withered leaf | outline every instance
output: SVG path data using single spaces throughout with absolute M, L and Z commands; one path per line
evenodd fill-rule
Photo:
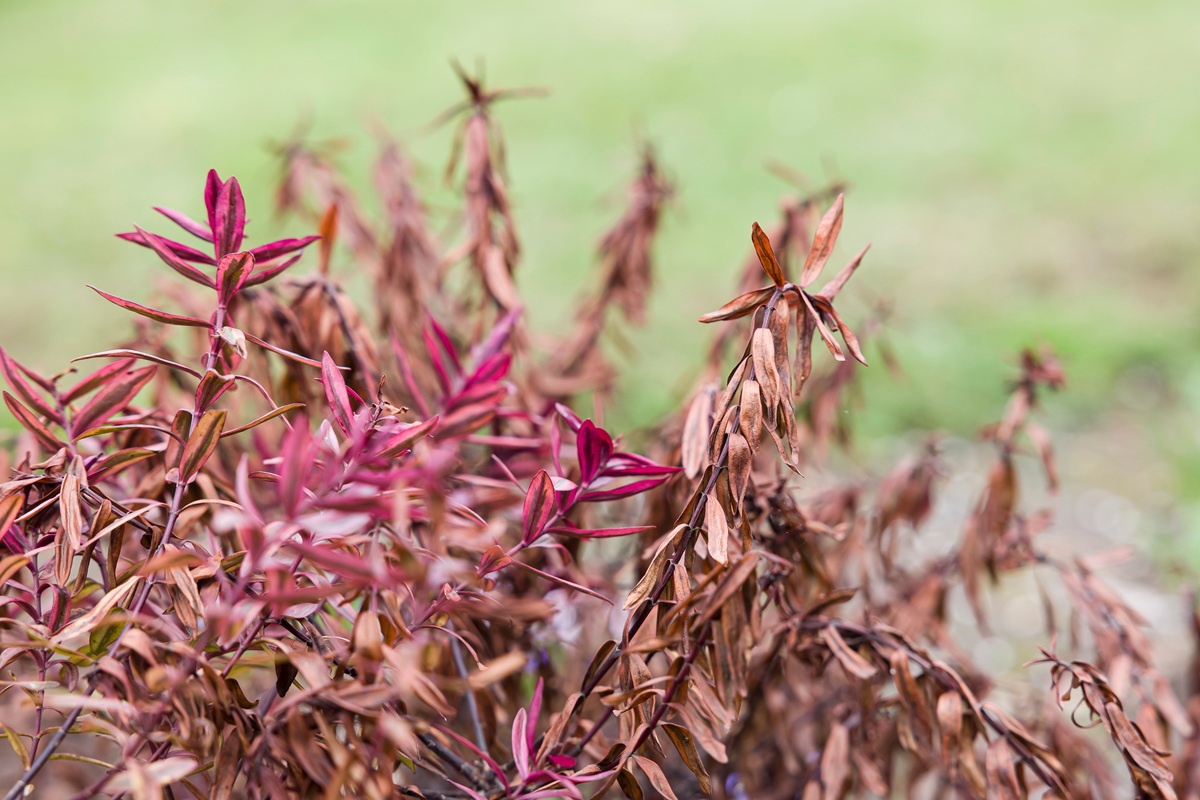
M 709 494 L 706 499 L 705 510 L 705 527 L 707 535 L 707 543 L 710 555 L 716 563 L 725 564 L 728 560 L 728 549 L 729 527 L 725 511 L 714 494 Z
M 829 646 L 832 653 L 851 676 L 865 680 L 875 676 L 879 670 L 871 664 L 847 644 L 835 625 L 830 624 L 822 629 L 821 636 Z
M 776 258 L 768 237 L 757 221 L 752 224 L 752 241 L 759 260 L 765 273 L 773 282 L 776 287 L 784 287 L 786 280 L 783 271 Z
M 766 287 L 743 294 L 716 310 L 700 317 L 699 322 L 708 323 L 739 318 L 751 313 L 760 306 L 767 302 L 776 290 L 774 287 Z

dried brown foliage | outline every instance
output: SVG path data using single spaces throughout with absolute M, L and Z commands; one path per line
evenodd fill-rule
M 369 218 L 321 148 L 288 143 L 278 205 L 317 226 L 316 268 L 298 279 L 293 264 L 315 236 L 242 249 L 246 214 L 238 182 L 208 176 L 205 224 L 168 209 L 161 213 L 211 247 L 212 254 L 140 230 L 126 235 L 204 291 L 169 291 L 173 312 L 100 293 L 140 319 L 130 342 L 80 359 L 92 372 L 45 377 L 0 351 L 5 403 L 24 428 L 0 492 L 0 672 L 4 733 L 20 771 L 11 800 L 73 760 L 74 796 L 466 798 L 625 797 L 834 798 L 862 796 L 1065 797 L 1197 797 L 1199 694 L 1184 704 L 1154 658 L 1141 617 L 1099 577 L 1098 559 L 1060 560 L 1040 548 L 1050 512 L 1024 507 L 1017 464 L 1031 450 L 1057 485 L 1049 435 L 1033 419 L 1041 393 L 1064 383 L 1052 355 L 1027 352 L 1004 415 L 983 434 L 997 455 L 959 537 L 928 558 L 909 546 L 932 515 L 944 466 L 934 440 L 876 481 L 799 478 L 849 439 L 841 417 L 865 349 L 833 304 L 862 261 L 865 247 L 818 291 L 810 290 L 833 255 L 845 206 L 840 192 L 789 202 L 772 236 L 754 223 L 749 240 L 767 286 L 744 281 L 736 298 L 701 321 L 723 323 L 691 401 L 649 436 L 641 456 L 569 405 L 612 390 L 615 372 L 599 348 L 610 308 L 640 324 L 652 278 L 652 242 L 671 187 L 647 150 L 624 213 L 599 245 L 599 288 L 582 302 L 573 332 L 540 353 L 524 339 L 516 279 L 519 250 L 492 104 L 506 95 L 462 73 L 469 100 L 445 116 L 461 120 L 448 175 L 462 174 L 462 237 L 447 249 L 430 232 L 406 156 L 386 142 L 375 175 L 383 218 Z M 1025 570 L 1066 590 L 1050 621 L 1069 614 L 1069 658 L 1046 641 L 1051 693 L 1029 683 L 1003 689 L 973 660 L 948 611 L 962 597 L 985 628 L 990 585 Z M 336 279 L 345 269 L 371 277 L 374 308 L 361 310 Z M 817 336 L 835 362 L 813 366 Z M 462 261 L 470 280 L 444 279 Z

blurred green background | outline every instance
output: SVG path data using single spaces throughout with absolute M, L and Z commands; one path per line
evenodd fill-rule
M 375 151 L 370 125 L 385 124 L 425 163 L 421 184 L 434 191 L 449 147 L 450 129 L 428 133 L 422 127 L 461 95 L 447 61 L 483 62 L 494 85 L 549 87 L 548 98 L 507 103 L 496 111 L 508 140 L 513 196 L 527 251 L 520 282 L 539 328 L 562 329 L 590 269 L 595 239 L 617 213 L 640 136 L 653 140 L 680 191 L 660 240 L 652 325 L 635 334 L 617 424 L 645 424 L 677 402 L 708 338 L 694 318 L 724 301 L 747 252 L 750 221 L 771 221 L 788 186 L 763 170 L 775 158 L 821 181 L 830 162 L 851 185 L 838 263 L 869 240 L 875 245 L 842 303 L 853 320 L 880 297 L 894 301 L 890 340 L 899 353 L 906 377 L 868 369 L 859 429 L 864 448 L 886 448 L 899 433 L 940 427 L 965 434 L 998 415 L 1016 354 L 1026 345 L 1051 344 L 1066 367 L 1069 390 L 1050 404 L 1053 429 L 1065 443 L 1066 480 L 1107 487 L 1143 505 L 1184 499 L 1173 525 L 1190 527 L 1200 495 L 1197 269 L 1199 252 L 1200 8 L 1193 0 L 938 3 L 931 0 L 739 3 L 512 0 L 506 3 L 306 1 L 169 3 L 137 1 L 0 3 L 0 271 L 4 295 L 0 342 L 18 359 L 54 372 L 75 354 L 104 347 L 124 335 L 127 318 L 82 287 L 85 281 L 143 301 L 162 269 L 151 255 L 111 236 L 135 223 L 166 229 L 149 207 L 163 204 L 200 216 L 204 173 L 212 166 L 243 181 L 258 242 L 271 232 L 303 233 L 296 223 L 269 219 L 276 167 L 266 147 L 309 117 L 315 138 L 348 137 L 343 165 L 364 186 Z

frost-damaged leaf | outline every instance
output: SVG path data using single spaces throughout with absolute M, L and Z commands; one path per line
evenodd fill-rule
M 69 544 L 73 551 L 82 550 L 83 536 L 82 532 L 83 520 L 83 513 L 80 499 L 81 485 L 80 479 L 75 472 L 77 462 L 73 462 L 71 471 L 64 475 L 61 486 L 59 499 L 61 524 Z
M 835 625 L 827 625 L 822 631 L 822 637 L 829 647 L 831 651 L 849 674 L 860 679 L 866 680 L 877 674 L 878 669 L 867 661 L 847 644 Z
M 822 339 L 836 360 L 840 361 L 844 361 L 845 357 L 835 339 L 823 320 L 820 314 L 814 306 L 812 301 L 807 293 L 801 292 L 801 298 L 807 309 L 810 317 L 820 333 Z
M 654 789 L 667 800 L 678 800 L 672 789 L 669 781 L 658 764 L 643 756 L 633 755 L 632 759 L 646 775 Z
M 761 439 L 763 423 L 762 401 L 760 391 L 760 384 L 754 380 L 747 380 L 742 385 L 739 409 L 739 417 L 740 429 L 751 451 L 752 455 L 757 452 Z
M 255 419 L 250 422 L 238 427 L 221 433 L 222 438 L 238 434 L 251 429 L 285 413 L 305 407 L 303 403 L 292 403 L 280 406 Z
M 350 436 L 353 425 L 353 413 L 344 379 L 329 353 L 325 351 L 322 357 L 322 374 L 325 392 L 326 396 L 331 408 L 333 420 L 346 436 Z
M 706 388 L 698 394 L 689 407 L 681 439 L 681 462 L 688 480 L 694 480 L 707 465 L 708 442 L 711 426 L 711 419 L 713 412 L 713 393 Z
M 783 271 L 776 258 L 768 237 L 761 227 L 758 222 L 754 222 L 752 228 L 752 241 L 759 261 L 768 277 L 772 280 L 776 287 L 784 287 L 786 280 Z
M 242 287 L 247 277 L 255 266 L 255 258 L 249 251 L 225 255 L 218 264 L 216 282 L 218 293 L 218 302 L 226 306 Z
M 128 792 L 139 798 L 162 797 L 161 789 L 181 780 L 196 770 L 199 765 L 196 759 L 190 756 L 173 756 L 144 764 L 131 760 L 126 761 L 126 769 L 112 778 L 107 785 L 108 789 L 118 793 Z
M 821 780 L 823 787 L 822 800 L 838 800 L 842 795 L 842 788 L 850 773 L 849 764 L 849 733 L 845 725 L 836 721 L 831 727 L 821 759 Z
M 688 529 L 687 524 L 680 524 L 672 532 L 660 545 L 647 568 L 646 572 L 638 583 L 629 593 L 623 605 L 623 610 L 628 610 L 638 605 L 648 598 L 661 578 L 665 569 L 680 541 Z
M 847 281 L 857 269 L 871 245 L 869 243 L 832 279 L 821 289 L 818 295 L 830 301 L 834 300 Z
M 211 410 L 205 412 L 197 422 L 183 450 L 179 468 L 179 483 L 186 484 L 192 480 L 215 450 L 228 412 L 224 410 Z
M 711 620 L 719 613 L 724 605 L 736 592 L 740 591 L 744 583 L 753 576 L 758 563 L 758 552 L 751 551 L 741 556 L 727 573 L 714 593 L 706 602 L 705 610 L 692 624 L 697 629 Z
M 622 767 L 617 774 L 617 784 L 622 792 L 628 800 L 644 800 L 644 794 L 636 778 L 628 767 Z
M 781 394 L 784 390 L 776 363 L 774 342 L 770 330 L 766 328 L 756 328 L 752 336 L 751 350 L 754 368 L 761 392 L 763 401 L 768 409 L 776 407 L 780 403 Z
M 144 579 L 140 576 L 135 576 L 109 591 L 90 609 L 54 635 L 52 640 L 57 644 L 68 646 L 80 636 L 88 637 L 96 624 L 121 603 L 128 598 Z
M 38 442 L 52 452 L 56 452 L 64 446 L 33 413 L 7 392 L 3 392 L 4 402 L 18 422 L 36 438 Z
M 23 378 L 18 364 L 0 346 L 0 369 L 9 385 L 20 399 L 40 415 L 51 420 L 57 424 L 62 425 L 62 416 L 46 402 Z
M 135 229 L 141 237 L 146 246 L 153 250 L 165 264 L 184 277 L 194 282 L 209 288 L 214 288 L 214 281 L 203 272 L 175 254 L 167 244 L 159 237 L 136 226 Z
M 689 731 L 681 725 L 670 723 L 662 723 L 662 728 L 670 739 L 687 767 L 696 776 L 704 795 L 711 795 L 711 780 Z
M 698 320 L 703 323 L 709 323 L 718 321 L 736 319 L 747 315 L 768 301 L 776 290 L 773 286 L 756 290 L 743 294 L 716 310 L 703 315 Z
M 540 470 L 532 480 L 524 499 L 522 523 L 523 527 L 522 544 L 529 545 L 540 536 L 556 510 L 556 496 L 551 478 L 545 470 Z
M 705 527 L 707 534 L 707 542 L 710 555 L 716 563 L 724 564 L 728 562 L 728 549 L 729 527 L 724 509 L 715 495 L 710 493 L 706 496 L 705 511 Z
M 742 501 L 749 483 L 753 462 L 753 458 L 750 446 L 744 436 L 735 432 L 729 438 L 729 473 L 731 488 L 738 508 L 741 508 Z
M 125 309 L 165 324 L 172 325 L 211 328 L 211 322 L 192 317 L 177 315 L 143 306 L 134 302 L 107 293 L 89 284 L 87 286 L 110 302 Z
M 150 366 L 131 371 L 107 383 L 84 407 L 72 421 L 72 433 L 78 433 L 96 427 L 114 415 L 123 411 L 143 387 L 147 384 L 157 371 L 157 366 Z
M 833 205 L 826 213 L 819 224 L 799 282 L 800 287 L 806 287 L 820 275 L 833 250 L 842 225 L 843 218 L 844 196 L 839 194 Z

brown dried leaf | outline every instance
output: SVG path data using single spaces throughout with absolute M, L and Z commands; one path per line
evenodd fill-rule
M 847 644 L 835 625 L 828 625 L 821 631 L 821 636 L 830 648 L 831 652 L 838 660 L 849 675 L 864 680 L 874 677 L 878 671 L 876 667 L 871 664 Z
M 752 224 L 752 241 L 760 263 L 764 271 L 773 282 L 776 287 L 784 287 L 786 280 L 783 271 L 776 258 L 768 237 L 757 221 Z
M 705 511 L 705 525 L 709 554 L 717 563 L 724 564 L 728 562 L 728 549 L 729 527 L 725 511 L 714 494 L 710 494 L 706 496 Z

